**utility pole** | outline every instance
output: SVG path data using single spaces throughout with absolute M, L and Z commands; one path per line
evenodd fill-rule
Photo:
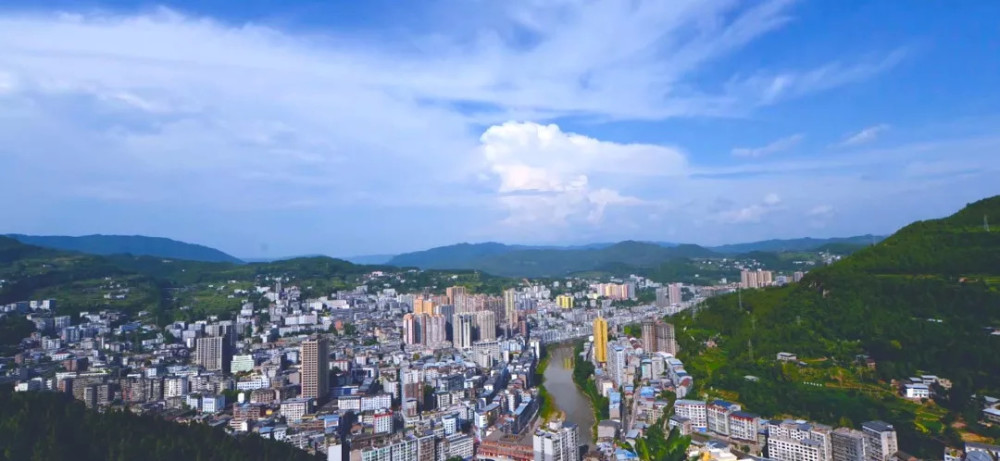
M 748 339 L 748 343 L 749 355 L 750 361 L 753 362 L 754 360 L 752 344 L 752 340 Z
M 986 232 L 990 232 L 990 230 L 988 222 L 988 216 L 984 214 L 983 221 L 984 219 L 984 228 Z

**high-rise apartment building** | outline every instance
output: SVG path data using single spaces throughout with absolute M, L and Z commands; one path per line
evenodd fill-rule
M 440 305 L 434 307 L 434 313 L 444 316 L 446 323 L 450 326 L 453 321 L 454 315 L 456 312 L 455 306 L 451 305 Z
M 471 313 L 454 314 L 453 321 L 453 341 L 454 347 L 462 349 L 468 349 L 472 347 L 474 327 L 475 321 Z
M 446 288 L 446 296 L 448 300 L 448 304 L 455 306 L 464 306 L 467 293 L 465 286 L 454 286 Z
M 423 314 L 411 314 L 409 313 L 404 315 L 403 320 L 403 339 L 404 343 L 412 345 L 421 343 L 419 318 Z
M 865 437 L 865 455 L 867 460 L 872 461 L 889 461 L 898 450 L 897 434 L 893 426 L 883 421 L 870 421 L 862 424 L 862 431 Z
M 447 340 L 447 325 L 445 317 L 439 314 L 426 316 L 423 331 L 425 335 L 423 339 L 423 344 L 432 347 L 439 346 Z
M 747 270 L 745 269 L 741 271 L 741 287 L 749 289 L 766 287 L 774 284 L 773 273 L 772 271 L 760 270 Z
M 670 306 L 669 295 L 669 287 L 660 287 L 655 289 L 656 298 L 655 305 L 661 308 L 665 308 Z
M 675 334 L 674 325 L 660 321 L 655 323 L 655 328 L 654 332 L 656 339 L 656 352 L 665 352 L 676 356 L 678 349 Z
M 620 284 L 612 283 L 600 283 L 591 286 L 598 295 L 614 300 L 622 300 L 635 298 L 635 286 L 631 283 L 624 283 Z
M 556 302 L 557 306 L 563 309 L 572 309 L 574 306 L 574 302 L 575 300 L 573 296 L 567 295 L 558 295 L 556 298 Z
M 656 322 L 653 320 L 644 320 L 641 325 L 641 338 L 643 350 L 648 353 L 653 353 L 657 351 L 657 345 Z
M 617 345 L 613 345 L 608 352 L 607 357 L 607 365 L 606 367 L 611 378 L 614 382 L 616 387 L 619 387 L 625 384 L 626 369 L 627 363 L 627 355 L 624 347 Z
M 228 343 L 224 337 L 220 336 L 197 338 L 195 352 L 195 363 L 203 367 L 209 371 L 229 371 L 232 354 Z
M 580 461 L 579 450 L 580 446 L 577 426 L 569 422 L 552 421 L 547 427 L 537 429 L 533 437 L 534 461 Z
M 434 314 L 434 309 L 435 303 L 430 299 L 428 299 L 422 296 L 416 296 L 413 301 L 413 314 Z
M 831 433 L 832 452 L 832 461 L 865 461 L 865 433 L 854 429 L 840 427 L 836 429 Z
M 608 336 L 608 322 L 602 317 L 597 317 L 593 323 L 593 357 L 595 362 L 600 363 L 607 362 Z
M 503 291 L 503 303 L 505 316 L 504 317 L 504 325 L 509 330 L 516 330 L 519 319 L 517 309 L 517 291 L 512 288 Z
M 657 320 L 647 320 L 642 323 L 641 330 L 641 340 L 645 351 L 649 353 L 664 352 L 674 355 L 678 352 L 675 338 L 673 325 Z
M 668 300 L 671 305 L 681 304 L 682 300 L 682 290 L 681 292 L 682 285 L 679 283 L 671 283 L 668 287 Z
M 328 395 L 329 389 L 329 340 L 324 337 L 306 339 L 302 342 L 300 355 L 301 363 L 301 395 L 305 398 L 314 398 L 321 401 Z
M 497 329 L 497 320 L 495 314 L 490 311 L 479 311 L 473 313 L 475 321 L 475 333 L 474 331 L 475 340 L 480 341 L 486 341 L 495 340 L 497 337 L 496 333 Z M 516 329 L 516 325 L 512 328 Z

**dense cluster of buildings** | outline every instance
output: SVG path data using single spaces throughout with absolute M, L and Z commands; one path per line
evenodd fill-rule
M 621 441 L 634 440 L 649 425 L 663 423 L 668 416 L 671 398 L 684 398 L 695 383 L 693 379 L 685 370 L 683 363 L 675 357 L 678 347 L 675 339 L 673 325 L 658 319 L 647 319 L 641 323 L 641 334 L 638 339 L 623 334 L 612 340 L 607 320 L 600 317 L 594 320 L 592 338 L 585 349 L 596 368 L 595 384 L 599 393 L 608 399 L 608 420 L 598 422 L 596 451 L 605 457 L 613 457 L 616 451 L 630 446 Z
M 675 402 L 675 411 L 669 422 L 671 427 L 676 427 L 684 434 L 701 434 L 740 447 L 746 451 L 766 454 L 767 459 L 779 461 L 887 461 L 911 458 L 899 449 L 895 427 L 882 421 L 872 421 L 863 423 L 860 430 L 844 427 L 834 428 L 830 426 L 799 420 L 765 420 L 754 414 L 744 411 L 739 404 L 719 400 L 707 401 L 681 399 Z
M 689 400 L 682 399 L 675 402 L 675 411 L 669 422 L 672 427 L 676 427 L 684 434 L 703 434 L 755 453 L 765 452 L 767 459 L 779 461 L 889 461 L 895 459 L 906 459 L 907 455 L 900 453 L 895 427 L 882 421 L 872 421 L 862 424 L 861 430 L 841 427 L 835 429 L 829 426 L 800 420 L 779 420 L 769 421 L 743 410 L 739 404 L 718 400 L 713 401 Z
M 614 366 L 600 378 L 602 393 L 615 396 L 617 418 L 627 418 L 621 393 L 616 390 L 635 375 L 650 379 L 637 393 L 651 398 L 663 389 L 686 389 L 691 383 L 676 358 L 673 327 L 658 320 L 664 312 L 654 304 L 619 306 L 611 303 L 637 298 L 637 290 L 662 288 L 640 277 L 606 283 L 570 280 L 506 290 L 495 296 L 473 293 L 461 286 L 448 287 L 443 294 L 398 292 L 382 281 L 407 275 L 373 272 L 362 286 L 315 298 L 302 298 L 302 290 L 279 277 L 250 288 L 230 288 L 229 298 L 243 303 L 230 318 L 215 317 L 158 325 L 144 311 L 132 316 L 109 309 L 72 316 L 55 314 L 56 300 L 18 302 L 0 307 L 4 315 L 24 315 L 36 325 L 36 331 L 22 341 L 15 368 L 4 370 L 3 380 L 16 382 L 16 391 L 49 391 L 69 393 L 92 408 L 124 408 L 165 418 L 223 427 L 233 433 L 254 433 L 326 455 L 332 460 L 444 460 L 452 457 L 513 460 L 580 460 L 579 428 L 567 421 L 540 422 L 537 366 L 544 344 L 590 337 L 601 322 L 606 334 L 597 338 Z M 638 323 L 651 333 L 644 340 L 608 342 L 607 330 Z M 664 288 L 668 300 L 680 306 L 680 285 Z M 654 414 L 643 409 L 646 420 Z
M 0 306 L 3 315 L 23 315 L 34 323 L 36 331 L 22 341 L 13 368 L 6 369 L 1 379 L 16 382 L 16 391 L 50 391 L 70 394 L 91 408 L 125 408 L 178 421 L 193 421 L 286 442 L 336 461 L 443 461 L 450 458 L 514 461 L 544 460 L 559 461 L 634 459 L 630 444 L 651 425 L 663 422 L 704 440 L 691 449 L 704 459 L 736 459 L 750 453 L 780 461 L 888 461 L 900 457 L 894 427 L 881 421 L 866 422 L 859 429 L 831 427 L 804 421 L 768 421 L 731 402 L 689 399 L 694 382 L 678 358 L 677 332 L 662 316 L 697 304 L 707 289 L 653 283 L 640 277 L 597 283 L 574 279 L 509 289 L 493 296 L 470 292 L 462 286 L 447 287 L 443 294 L 398 292 L 383 282 L 387 277 L 406 276 L 375 272 L 359 287 L 305 300 L 300 289 L 279 278 L 233 294 L 246 299 L 233 317 L 174 322 L 159 327 L 145 312 L 130 316 L 111 310 L 57 316 L 55 300 L 26 301 Z M 545 344 L 579 339 L 585 341 L 584 356 L 595 364 L 594 385 L 607 402 L 608 419 L 597 423 L 595 444 L 581 454 L 581 428 L 568 421 L 541 421 L 538 364 Z M 745 271 L 741 284 L 749 288 L 777 283 L 766 270 Z M 903 384 L 907 396 L 919 400 L 922 387 L 940 382 L 929 374 Z M 636 298 L 638 289 L 656 293 L 654 304 L 615 303 Z M 624 325 L 639 325 L 637 338 L 625 333 Z

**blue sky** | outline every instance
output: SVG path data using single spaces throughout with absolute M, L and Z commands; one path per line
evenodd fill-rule
M 206 244 L 240 256 L 394 253 L 465 241 L 552 244 L 634 239 L 718 244 L 773 238 L 889 233 L 911 221 L 947 215 L 968 202 L 1000 192 L 1000 33 L 994 25 L 1000 11 L 997 2 L 727 1 L 438 0 L 432 1 L 193 1 L 157 3 L 14 0 L 0 5 L 0 196 L 6 197 L 0 232 L 71 235 L 101 233 L 157 235 Z

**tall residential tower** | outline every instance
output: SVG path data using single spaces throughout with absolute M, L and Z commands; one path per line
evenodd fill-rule
M 593 355 L 595 362 L 602 363 L 607 362 L 608 332 L 608 322 L 602 317 L 597 317 L 593 323 L 593 337 L 594 335 Z
M 314 338 L 303 341 L 301 348 L 301 395 L 305 398 L 314 398 L 318 400 L 323 400 L 329 392 L 329 341 L 326 337 Z

